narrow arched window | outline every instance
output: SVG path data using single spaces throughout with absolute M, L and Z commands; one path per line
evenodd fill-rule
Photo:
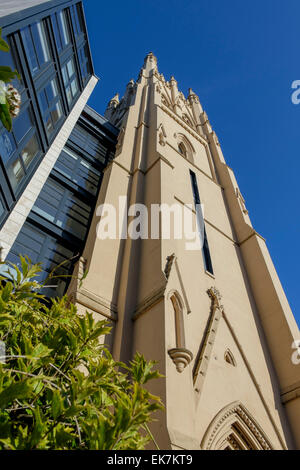
M 175 320 L 175 325 L 176 347 L 178 348 L 185 348 L 185 337 L 184 332 L 183 315 L 183 311 L 181 303 L 177 295 L 173 294 L 171 298 L 172 304 L 173 304 Z
M 187 151 L 185 146 L 181 141 L 178 146 L 178 150 L 186 159 L 187 157 Z

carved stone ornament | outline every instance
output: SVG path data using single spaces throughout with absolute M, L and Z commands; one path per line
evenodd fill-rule
M 176 367 L 176 369 L 179 373 L 183 372 L 183 371 L 188 364 L 192 361 L 193 357 L 193 356 L 192 352 L 187 349 L 183 348 L 174 348 L 167 351 L 169 355 L 173 361 Z
M 156 87 L 156 93 L 157 91 L 160 95 L 162 90 L 160 85 L 159 82 L 157 82 Z
M 245 204 L 245 201 L 239 189 L 240 188 L 236 188 L 236 195 L 238 199 L 241 206 L 242 210 L 244 214 L 248 214 L 248 211 Z
M 218 304 L 221 302 L 222 297 L 219 291 L 216 287 L 211 287 L 207 292 L 209 296 L 212 300 L 217 300 Z
M 167 136 L 163 125 L 161 123 L 158 129 L 159 135 L 158 134 L 159 138 L 159 144 L 163 146 L 167 145 L 166 144 L 166 138 Z
M 116 148 L 118 151 L 122 146 L 123 142 L 125 133 L 125 130 L 123 126 L 119 134 L 117 143 Z

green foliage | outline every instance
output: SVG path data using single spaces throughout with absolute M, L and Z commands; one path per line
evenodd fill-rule
M 2 39 L 2 28 L 0 28 L 0 50 L 4 51 L 5 52 L 9 52 L 10 49 L 8 44 Z
M 5 91 L 3 90 L 3 86 L 5 83 L 9 83 L 15 78 L 20 79 L 20 76 L 16 69 L 13 71 L 9 66 L 0 66 L 0 83 L 1 87 L 0 94 L 0 119 L 6 129 L 10 132 L 12 129 L 12 116 L 10 112 L 10 106 L 5 96 Z M 9 46 L 6 42 L 2 37 L 2 28 L 0 28 L 0 50 L 7 52 L 10 50 Z
M 43 296 L 37 293 L 42 286 L 34 279 L 40 270 L 39 265 L 33 265 L 28 258 L 21 257 L 21 270 L 15 265 L 7 269 L 5 277 L 0 276 L 0 339 L 6 345 L 6 358 L 4 363 L 0 363 L 0 449 L 102 449 L 112 450 L 143 449 L 149 438 L 148 425 L 154 412 L 162 407 L 160 399 L 150 394 L 144 386 L 151 379 L 161 377 L 159 373 L 153 370 L 154 362 L 147 362 L 138 352 L 129 366 L 115 362 L 106 347 L 101 344 L 101 337 L 108 334 L 110 329 L 106 321 L 95 321 L 91 312 L 80 317 L 74 305 L 69 303 L 67 297 L 52 300 L 51 304 L 43 302 Z

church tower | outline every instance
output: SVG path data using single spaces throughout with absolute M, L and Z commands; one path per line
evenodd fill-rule
M 226 164 L 218 139 L 196 94 L 190 89 L 187 98 L 179 90 L 174 76 L 168 82 L 158 70 L 156 57 L 150 52 L 146 57 L 137 81 L 130 80 L 122 99 L 117 93 L 108 104 L 106 116 L 120 130 L 115 157 L 105 169 L 97 206 L 82 257 L 76 267 L 76 273 L 89 272 L 81 285 L 73 280 L 68 290 L 80 311 L 91 310 L 97 318 L 107 318 L 113 326 L 113 333 L 108 339 L 115 360 L 129 361 L 137 350 L 147 358 L 158 361 L 158 368 L 165 377 L 151 384 L 152 392 L 160 396 L 165 404 L 165 411 L 159 414 L 151 429 L 160 449 L 300 449 L 300 370 L 295 349 L 300 335 L 263 238 L 252 226 L 246 205 L 232 169 Z M 201 234 L 198 249 L 190 249 L 189 241 L 177 231 L 181 218 L 191 221 Z M 170 220 L 176 220 L 171 236 L 163 223 L 169 210 Z M 160 223 L 158 229 L 155 222 L 158 211 Z

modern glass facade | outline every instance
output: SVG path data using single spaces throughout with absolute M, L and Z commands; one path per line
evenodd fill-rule
M 13 133 L 8 133 L 0 122 L 0 229 L 16 203 L 76 102 L 93 73 L 93 69 L 83 11 L 82 2 L 72 1 L 51 0 L 26 10 L 30 23 L 19 14 L 13 14 L 0 19 L 3 37 L 10 44 L 10 53 L 0 52 L 0 64 L 9 66 L 13 69 L 17 69 L 21 76 L 21 80 L 14 80 L 13 85 L 20 91 L 22 102 L 20 114 L 13 122 Z
M 15 80 L 14 85 L 20 91 L 22 102 L 20 114 L 13 122 L 13 131 L 9 134 L 0 123 L 0 242 L 1 238 L 1 228 L 25 189 L 81 94 L 93 74 L 93 69 L 82 3 L 74 0 L 50 0 L 30 9 L 27 20 L 16 14 L 0 19 L 3 37 L 10 45 L 11 53 L 0 52 L 0 63 L 19 71 L 22 80 Z M 34 263 L 41 262 L 43 270 L 40 280 L 45 280 L 54 267 L 63 263 L 55 274 L 66 275 L 72 274 L 74 263 L 82 253 L 94 210 L 105 166 L 113 158 L 118 130 L 90 108 L 86 106 L 58 157 L 29 214 L 7 256 L 8 261 L 19 264 L 19 255 L 27 255 Z M 69 279 L 62 277 L 42 292 L 48 296 L 64 295 Z
M 98 115 L 87 106 L 75 126 L 51 173 L 41 191 L 29 215 L 8 255 L 7 260 L 17 264 L 19 260 L 19 254 L 27 254 L 33 263 L 42 262 L 43 270 L 40 280 L 44 280 L 56 265 L 68 261 L 58 269 L 57 274 L 67 275 L 72 273 L 74 263 L 82 253 L 94 210 L 102 178 L 103 170 L 114 155 L 116 139 L 118 130 L 107 123 L 105 119 Z M 48 296 L 62 295 L 65 291 L 69 278 L 62 278 L 51 283 L 58 287 L 49 287 L 43 291 Z

